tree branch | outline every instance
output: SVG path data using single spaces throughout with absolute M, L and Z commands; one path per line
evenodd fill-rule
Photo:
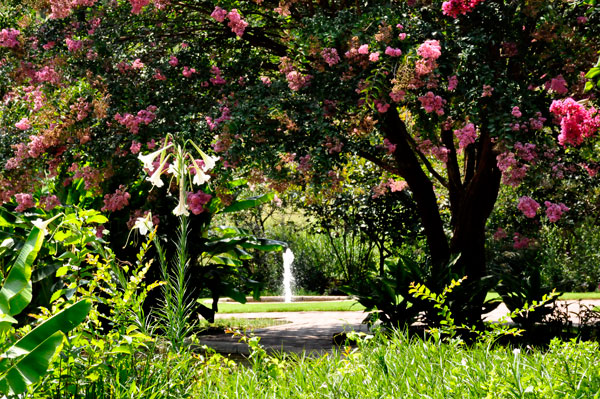
M 358 150 L 357 155 L 371 162 L 382 169 L 391 173 L 398 175 L 400 174 L 397 168 L 394 167 L 383 160 L 377 157 L 376 156 L 365 151 L 359 151 Z

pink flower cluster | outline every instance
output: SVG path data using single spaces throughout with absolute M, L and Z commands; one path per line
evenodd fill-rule
M 459 139 L 459 149 L 463 149 L 470 144 L 474 143 L 477 137 L 477 131 L 473 123 L 467 123 L 463 128 L 455 130 L 454 131 L 455 136 Z
M 379 113 L 383 113 L 387 112 L 390 106 L 390 104 L 383 101 L 377 100 L 376 101 L 375 99 L 374 104 L 376 108 Z
M 471 11 L 473 8 L 484 0 L 451 0 L 443 3 L 442 8 L 443 14 L 456 18 L 460 15 L 464 15 Z
M 131 4 L 132 8 L 131 13 L 134 14 L 139 14 L 141 13 L 143 8 L 148 5 L 150 1 L 148 0 L 129 0 Z
M 75 52 L 79 50 L 83 47 L 83 41 L 79 40 L 74 40 L 70 38 L 66 38 L 65 41 L 67 48 L 69 52 Z
M 569 211 L 569 208 L 563 203 L 555 204 L 545 200 L 544 204 L 546 207 L 546 215 L 551 223 L 557 222 L 561 218 L 563 213 Z
M 54 84 L 58 84 L 60 81 L 60 76 L 52 66 L 45 66 L 35 73 L 35 80 L 38 82 L 46 82 Z
M 420 45 L 417 51 L 418 55 L 425 59 L 437 60 L 441 55 L 441 47 L 438 40 L 427 40 Z
M 303 75 L 297 71 L 293 70 L 286 75 L 288 83 L 289 88 L 294 91 L 297 91 L 304 87 L 308 86 L 312 77 L 311 75 Z
M 137 115 L 133 115 L 129 113 L 122 115 L 118 112 L 113 118 L 122 125 L 128 128 L 132 134 L 137 134 L 139 131 L 139 126 L 142 124 L 149 125 L 156 117 L 156 113 L 157 107 L 152 105 L 147 107 L 147 109 L 138 111 Z
M 518 106 L 516 106 L 512 108 L 511 114 L 516 118 L 520 118 L 522 115 L 522 114 Z
M 537 211 L 540 207 L 539 203 L 533 199 L 527 196 L 522 196 L 524 197 L 519 198 L 519 202 L 517 208 L 528 218 L 535 218 Z
M 536 159 L 537 157 L 536 149 L 536 145 L 531 143 L 526 143 L 524 144 L 520 142 L 515 142 L 514 148 L 518 157 L 525 161 L 530 162 Z
M 47 196 L 42 196 L 40 199 L 40 206 L 42 206 L 45 211 L 50 211 L 56 207 L 61 205 L 60 201 L 56 195 L 49 195 Z
M 81 121 L 86 118 L 89 114 L 92 105 L 83 98 L 79 98 L 77 103 L 70 106 L 70 108 L 72 111 L 77 113 L 77 117 L 76 117 L 78 121 Z
M 546 90 L 553 91 L 560 95 L 564 95 L 568 93 L 567 83 L 563 76 L 559 75 L 546 82 L 545 81 L 544 86 Z
M 503 183 L 512 187 L 517 187 L 521 183 L 525 176 L 527 171 L 527 165 L 523 165 L 518 162 L 515 157 L 515 154 L 511 152 L 505 152 L 497 155 L 497 165 L 500 170 L 503 174 Z
M 446 102 L 446 100 L 430 91 L 425 94 L 425 95 L 418 98 L 422 106 L 427 113 L 435 112 L 438 116 L 444 115 L 444 111 L 443 107 Z
M 223 122 L 231 119 L 231 113 L 229 107 L 225 106 L 222 106 L 220 110 L 221 112 L 221 116 L 215 120 L 208 116 L 204 117 L 211 131 L 215 129 Z
M 20 34 L 20 31 L 12 28 L 7 29 L 2 29 L 0 32 L 0 47 L 13 48 L 18 47 L 19 43 L 17 39 Z
M 513 248 L 518 250 L 521 249 L 528 249 L 531 244 L 533 240 L 525 236 L 524 236 L 517 232 L 515 232 L 513 238 Z
M 215 85 L 221 85 L 226 84 L 226 80 L 221 76 L 221 70 L 216 66 L 212 66 L 211 69 L 211 73 L 215 75 L 215 76 L 209 79 L 212 84 Z
M 403 191 L 406 187 L 407 189 L 408 185 L 406 181 L 395 180 L 390 178 L 388 181 L 388 185 L 390 189 L 391 192 L 398 192 Z
M 187 204 L 190 210 L 194 215 L 198 215 L 206 210 L 204 206 L 209 203 L 212 197 L 210 194 L 207 194 L 199 190 L 197 193 L 188 192 L 187 197 Z
M 565 146 L 568 144 L 576 146 L 582 143 L 584 138 L 591 136 L 600 129 L 600 113 L 593 107 L 586 109 L 583 105 L 578 103 L 570 97 L 564 100 L 556 100 L 552 102 L 550 110 L 560 122 L 561 132 L 558 138 L 559 144 Z
M 383 144 L 386 149 L 388 154 L 391 155 L 395 152 L 397 145 L 392 143 L 386 138 L 385 138 L 383 142 Z
M 325 61 L 330 67 L 340 62 L 340 58 L 336 49 L 334 48 L 323 48 L 322 52 L 321 50 L 321 55 Z
M 228 25 L 237 36 L 242 37 L 246 28 L 248 25 L 248 23 L 242 19 L 237 9 L 233 9 L 229 12 L 228 12 L 220 7 L 216 6 L 212 13 L 211 12 L 211 17 L 218 22 L 224 22 L 226 18 L 230 19 Z
M 388 46 L 385 51 L 385 54 L 392 57 L 398 57 L 402 55 L 402 53 L 401 49 L 397 48 L 393 48 L 389 46 Z
M 495 233 L 494 231 L 493 238 L 494 240 L 498 241 L 503 239 L 507 237 L 508 236 L 506 232 L 503 228 L 499 227 Z
M 125 192 L 125 188 L 122 184 L 115 192 L 114 194 L 106 194 L 104 197 L 104 207 L 100 210 L 105 211 L 114 212 L 122 209 L 129 204 L 130 195 L 126 190 Z
M 188 66 L 184 66 L 182 73 L 183 75 L 184 76 L 188 78 L 192 76 L 193 73 L 197 73 L 196 72 L 195 68 L 189 68 Z
M 18 122 L 14 125 L 20 130 L 27 130 L 31 128 L 31 125 L 28 118 L 26 117 L 24 117 Z
M 404 100 L 406 93 L 404 90 L 400 90 L 396 88 L 393 88 L 389 95 L 392 100 L 392 101 L 397 102 Z
M 337 153 L 341 152 L 342 149 L 344 145 L 341 141 L 337 138 L 326 137 L 325 147 L 326 147 L 329 154 Z
M 18 205 L 15 209 L 16 212 L 23 212 L 28 209 L 31 208 L 35 207 L 35 202 L 34 202 L 32 194 L 22 193 L 19 193 L 15 194 L 15 199 Z
M 491 97 L 494 90 L 494 89 L 492 86 L 488 85 L 483 85 L 483 87 L 481 97 Z
M 452 75 L 448 80 L 448 91 L 454 91 L 456 88 L 458 84 L 458 79 L 456 75 Z

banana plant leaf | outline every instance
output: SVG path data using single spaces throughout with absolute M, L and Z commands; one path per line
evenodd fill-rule
M 28 385 L 38 382 L 46 372 L 54 355 L 62 348 L 63 334 L 61 331 L 57 331 L 48 337 L 24 356 L 19 359 L 10 368 L 0 379 L 0 392 L 4 394 L 13 395 L 19 395 L 25 392 Z
M 274 199 L 274 193 L 271 192 L 260 196 L 251 197 L 243 200 L 237 201 L 227 207 L 221 211 L 222 213 L 235 212 L 247 209 L 252 208 L 265 203 L 270 202 Z

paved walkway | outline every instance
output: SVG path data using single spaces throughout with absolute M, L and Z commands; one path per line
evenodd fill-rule
M 272 318 L 290 322 L 286 324 L 253 330 L 254 335 L 261 337 L 260 343 L 269 351 L 276 351 L 318 353 L 329 352 L 334 346 L 333 339 L 334 335 L 344 332 L 353 331 L 368 332 L 367 326 L 362 323 L 367 314 L 361 311 L 331 312 L 317 311 L 315 312 L 280 312 L 217 314 L 216 318 L 220 319 L 233 317 L 238 318 Z M 230 334 L 200 336 L 200 343 L 208 346 L 221 353 L 248 354 L 248 347 L 245 343 L 241 343 Z M 560 306 L 567 306 L 570 318 L 575 324 L 580 322 L 578 315 L 582 306 L 592 308 L 600 305 L 600 300 L 585 300 L 583 301 L 559 301 Z M 502 304 L 495 310 L 484 316 L 484 320 L 497 321 L 508 313 L 507 308 Z

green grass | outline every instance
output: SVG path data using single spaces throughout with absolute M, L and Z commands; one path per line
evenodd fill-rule
M 361 311 L 365 308 L 354 300 L 348 300 L 346 301 L 334 301 L 312 302 L 304 302 L 282 303 L 266 302 L 248 303 L 244 304 L 229 302 L 223 303 L 219 303 L 219 313 L 247 313 L 270 312 L 289 312 L 312 311 Z
M 228 317 L 230 318 L 216 319 L 214 323 L 209 323 L 205 320 L 201 320 L 199 327 L 200 329 L 207 328 L 232 329 L 249 330 L 260 328 L 270 327 L 290 323 L 287 321 L 270 318 L 244 318 Z
M 357 302 L 353 300 L 347 300 L 345 301 L 302 302 L 286 303 L 263 302 L 240 304 L 241 303 L 229 302 L 219 303 L 219 313 L 248 313 L 271 312 L 288 312 L 311 311 L 363 311 L 365 308 Z M 579 293 L 573 292 L 569 292 L 564 294 L 559 298 L 563 300 L 592 299 L 600 299 L 600 292 Z M 500 298 L 498 294 L 494 292 L 487 293 L 486 299 Z

